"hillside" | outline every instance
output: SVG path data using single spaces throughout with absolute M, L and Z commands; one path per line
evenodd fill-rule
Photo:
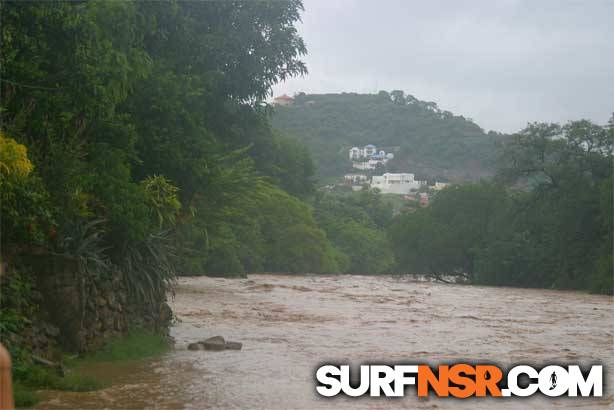
M 501 138 L 501 134 L 492 132 L 486 133 L 469 119 L 439 109 L 436 103 L 421 101 L 398 90 L 390 93 L 381 91 L 377 94 L 344 93 L 340 94 L 309 94 L 299 93 L 291 106 L 276 106 L 273 116 L 273 125 L 284 133 L 300 140 L 311 150 L 321 178 L 338 176 L 352 169 L 347 150 L 351 147 L 369 144 L 395 150 L 395 159 L 388 163 L 387 170 L 410 172 L 427 179 L 476 180 L 484 176 L 492 175 L 494 169 L 496 141 Z

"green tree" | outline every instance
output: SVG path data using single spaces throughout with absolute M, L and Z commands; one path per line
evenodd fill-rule
M 431 207 L 398 216 L 389 230 L 400 269 L 407 272 L 438 274 L 464 273 L 472 282 L 495 285 L 584 289 L 605 293 L 612 293 L 612 165 L 612 122 L 604 127 L 582 120 L 562 126 L 555 124 L 533 124 L 504 142 L 500 160 L 501 167 L 495 182 L 450 187 L 437 194 Z
M 430 207 L 417 210 L 413 213 L 405 213 L 396 217 L 389 230 L 395 253 L 400 269 L 405 272 L 438 275 L 460 275 L 472 278 L 475 272 L 474 264 L 476 251 L 485 246 L 491 233 L 499 228 L 499 213 L 506 208 L 507 197 L 503 188 L 493 184 L 481 183 L 477 184 L 456 185 L 446 188 L 435 197 Z
M 340 261 L 338 265 L 342 272 L 360 274 L 377 274 L 390 272 L 394 264 L 394 257 L 384 229 L 392 217 L 392 208 L 382 200 L 381 195 L 371 191 L 362 191 L 346 195 L 328 194 L 320 195 L 315 201 L 315 212 L 318 223 L 326 233 L 331 242 L 339 254 Z

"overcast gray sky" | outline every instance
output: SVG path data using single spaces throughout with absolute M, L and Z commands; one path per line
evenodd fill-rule
M 437 102 L 440 108 L 471 118 L 483 128 L 506 132 L 516 131 L 533 121 L 565 122 L 574 119 L 587 118 L 604 124 L 614 110 L 614 0 L 558 1 L 535 0 L 531 1 L 505 0 L 462 1 L 356 0 L 304 0 L 303 22 L 298 28 L 309 50 L 305 58 L 309 71 L 307 76 L 290 80 L 274 87 L 275 96 L 284 93 L 367 92 L 400 89 L 422 100 Z

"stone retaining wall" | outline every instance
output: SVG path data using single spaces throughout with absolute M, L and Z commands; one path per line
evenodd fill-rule
M 49 357 L 55 346 L 59 346 L 63 351 L 76 352 L 84 352 L 98 349 L 110 339 L 125 333 L 131 328 L 140 327 L 167 334 L 172 315 L 165 300 L 156 301 L 147 305 L 130 300 L 129 293 L 121 272 L 117 272 L 104 276 L 83 273 L 78 260 L 60 255 L 37 255 L 19 256 L 20 264 L 27 265 L 33 274 L 35 291 L 34 302 L 39 305 L 37 317 L 32 318 L 32 325 L 19 338 L 37 354 Z

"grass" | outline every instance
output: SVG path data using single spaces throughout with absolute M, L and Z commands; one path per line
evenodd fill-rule
M 16 382 L 26 387 L 55 390 L 76 391 L 90 391 L 98 389 L 102 387 L 101 383 L 91 377 L 72 372 L 68 372 L 65 376 L 61 376 L 53 370 L 34 365 L 24 365 L 15 368 L 13 375 Z
M 70 366 L 78 366 L 92 363 L 137 360 L 158 356 L 168 351 L 170 346 L 167 340 L 164 336 L 147 331 L 138 329 L 130 332 L 126 335 L 112 340 L 108 343 L 100 350 L 94 353 L 75 359 L 68 359 L 67 364 Z
M 14 394 L 14 399 L 16 407 L 29 407 L 37 403 L 39 400 L 36 390 L 41 389 L 80 392 L 92 391 L 104 387 L 99 381 L 92 377 L 74 372 L 70 372 L 63 376 L 58 375 L 55 370 L 29 364 L 22 364 L 14 367 L 13 372 L 14 386 L 13 390 Z
M 17 408 L 29 407 L 33 406 L 39 402 L 39 398 L 37 394 L 32 390 L 30 388 L 26 387 L 19 383 L 15 383 L 13 386 L 14 403 Z
M 29 407 L 35 405 L 39 399 L 35 391 L 39 389 L 84 392 L 98 390 L 105 385 L 95 378 L 78 372 L 80 367 L 98 363 L 138 360 L 157 356 L 169 350 L 169 344 L 164 336 L 141 330 L 134 330 L 128 334 L 112 340 L 100 350 L 94 353 L 75 358 L 67 358 L 64 363 L 68 369 L 65 375 L 61 376 L 54 370 L 30 364 L 15 364 L 13 368 L 14 398 L 16 407 Z

